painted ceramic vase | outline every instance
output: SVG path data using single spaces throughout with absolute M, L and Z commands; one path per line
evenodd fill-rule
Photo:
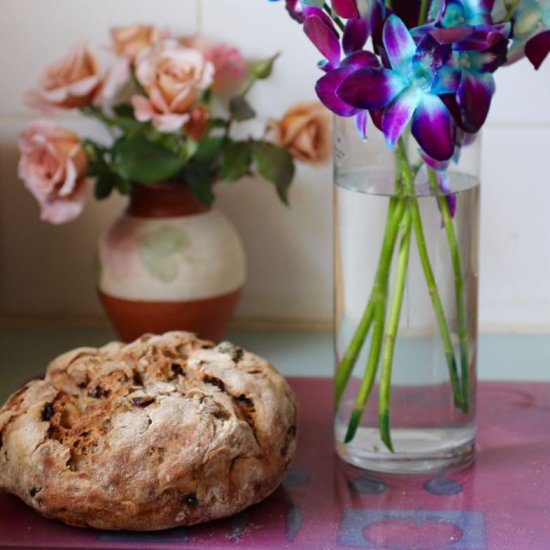
M 202 337 L 216 341 L 220 339 L 238 303 L 246 273 L 246 262 L 242 243 L 234 227 L 222 213 L 199 202 L 185 185 L 157 183 L 145 185 L 133 185 L 128 206 L 100 239 L 98 254 L 99 273 L 98 290 L 101 301 L 113 325 L 123 340 L 130 341 L 145 333 L 161 333 L 171 330 L 188 330 Z

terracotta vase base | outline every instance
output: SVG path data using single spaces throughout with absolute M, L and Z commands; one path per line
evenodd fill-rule
M 126 342 L 132 341 L 146 333 L 160 334 L 174 330 L 184 330 L 193 332 L 202 338 L 218 342 L 221 338 L 226 327 L 238 303 L 242 290 L 241 288 L 230 293 L 210 298 L 191 301 L 171 302 L 135 301 L 117 298 L 106 294 L 98 290 L 99 297 L 115 329 L 122 340 Z

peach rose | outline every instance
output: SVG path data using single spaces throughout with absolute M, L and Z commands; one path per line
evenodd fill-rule
M 199 105 L 190 112 L 188 121 L 184 124 L 184 133 L 190 138 L 195 141 L 200 141 L 204 136 L 208 128 L 210 116 L 207 108 L 203 105 Z
M 35 197 L 41 207 L 41 219 L 56 224 L 67 222 L 77 217 L 82 211 L 86 193 L 86 183 L 85 176 L 87 165 L 87 158 L 78 138 L 74 133 L 55 126 L 51 121 L 34 121 L 20 135 L 19 140 L 20 158 L 18 172 L 26 187 Z
M 168 36 L 167 30 L 161 30 L 151 25 L 143 24 L 134 24 L 120 27 L 113 27 L 110 32 L 112 42 L 114 51 L 119 55 L 127 59 L 132 63 L 134 62 L 141 51 L 150 46 L 160 42 Z
M 100 87 L 102 81 L 99 64 L 95 56 L 89 51 L 85 45 L 81 44 L 74 47 L 67 56 L 48 68 L 42 76 L 37 90 L 30 92 L 26 95 L 26 102 L 30 107 L 49 112 L 55 108 L 69 109 L 83 106 L 92 102 L 96 93 Z
M 215 91 L 221 91 L 230 88 L 240 81 L 244 77 L 245 71 L 245 64 L 241 51 L 232 46 L 222 43 L 216 44 L 205 38 L 199 35 L 195 36 L 183 38 L 181 42 L 188 47 L 200 50 L 208 61 L 212 62 L 215 69 L 215 73 L 213 87 Z
M 329 112 L 318 102 L 304 102 L 297 104 L 286 112 L 282 119 L 272 124 L 275 134 L 275 142 L 280 146 L 288 149 L 293 156 L 300 161 L 315 164 L 324 162 L 330 157 L 331 147 L 331 121 Z
M 136 60 L 136 78 L 146 91 L 149 97 L 133 96 L 132 101 L 134 108 L 136 119 L 142 122 L 151 120 L 156 128 L 167 131 L 174 131 L 180 129 L 189 118 L 189 111 L 201 91 L 210 87 L 213 81 L 214 71 L 213 65 L 205 59 L 200 51 L 186 48 L 173 41 L 166 41 L 157 47 L 151 47 L 143 50 Z

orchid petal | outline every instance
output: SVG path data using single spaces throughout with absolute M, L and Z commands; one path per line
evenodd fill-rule
M 445 171 L 436 171 L 435 174 L 437 183 L 440 190 L 444 195 L 448 205 L 450 214 L 453 219 L 456 212 L 457 197 L 456 193 L 452 193 L 448 175 Z M 442 219 L 442 225 L 444 223 Z
M 368 67 L 375 68 L 380 68 L 380 63 L 377 56 L 373 53 L 365 50 L 361 50 L 351 54 L 343 60 L 340 66 L 342 67 L 347 66 L 352 66 L 356 68 L 364 68 Z
M 338 66 L 340 59 L 340 44 L 338 35 L 331 22 L 321 10 L 314 8 L 303 9 L 306 16 L 303 26 L 305 33 L 311 41 L 328 61 L 331 66 Z
M 413 57 L 413 64 L 417 65 L 420 64 L 428 69 L 432 72 L 438 71 L 442 66 L 446 64 L 450 57 L 452 52 L 450 45 L 445 44 L 441 44 L 432 36 L 428 34 L 420 42 Z
M 422 93 L 417 87 L 411 86 L 400 93 L 397 97 L 385 110 L 382 119 L 382 129 L 389 147 L 393 148 L 411 119 L 421 99 Z
M 364 19 L 353 19 L 348 21 L 345 28 L 342 41 L 344 51 L 348 54 L 362 49 L 367 41 L 369 32 L 368 22 Z
M 451 160 L 442 161 L 438 161 L 432 158 L 428 155 L 421 149 L 419 149 L 419 154 L 421 158 L 427 166 L 437 171 L 442 171 L 447 170 Z
M 304 21 L 303 8 L 300 0 L 286 0 L 286 9 L 289 14 L 293 19 L 299 23 L 303 23 Z
M 424 151 L 431 157 L 437 160 L 443 161 L 451 158 L 454 152 L 456 130 L 456 126 L 452 118 L 450 113 L 442 101 L 438 96 L 429 94 L 424 94 L 413 116 L 412 127 L 412 132 L 415 138 Z
M 525 54 L 529 60 L 533 65 L 535 69 L 539 69 L 542 63 L 550 51 L 550 30 L 547 30 L 540 33 L 529 40 L 527 42 L 525 46 Z
M 336 91 L 337 96 L 347 103 L 361 109 L 380 109 L 387 105 L 406 87 L 406 83 L 403 77 L 394 71 L 385 69 L 363 68 L 355 71 L 344 79 L 342 83 Z
M 507 42 L 511 32 L 511 24 L 507 23 L 502 25 L 488 26 L 479 26 L 470 28 L 469 34 L 460 39 L 454 40 L 453 49 L 459 51 L 484 51 L 488 49 L 499 45 L 504 44 L 505 50 L 507 47 Z
M 455 44 L 467 39 L 472 33 L 473 27 L 469 26 L 455 27 L 432 27 L 429 30 L 431 36 L 437 40 L 441 44 Z M 415 30 L 415 36 L 416 34 L 416 28 Z
M 390 15 L 385 24 L 383 30 L 383 42 L 392 68 L 400 72 L 406 73 L 409 61 L 414 55 L 416 51 L 416 45 L 406 26 L 400 18 L 394 15 Z
M 464 72 L 459 86 L 457 92 L 457 100 L 461 115 L 462 125 L 468 132 L 477 132 L 484 123 L 487 117 L 493 95 L 495 91 L 495 85 L 493 76 L 489 74 L 479 74 L 475 76 L 468 72 Z
M 368 111 L 362 110 L 357 114 L 356 119 L 356 126 L 360 136 L 362 140 L 367 140 Z
M 356 114 L 358 109 L 350 105 L 341 99 L 336 95 L 336 91 L 345 78 L 360 68 L 364 68 L 368 67 L 375 68 L 379 68 L 379 62 L 377 56 L 372 52 L 361 50 L 350 55 L 340 64 L 340 68 L 329 72 L 316 83 L 316 91 L 319 98 L 325 106 L 335 113 L 341 116 L 352 116 Z
M 443 11 L 442 0 L 433 0 L 431 3 L 428 14 L 428 18 L 432 20 L 436 20 L 441 18 Z
M 337 15 L 345 19 L 351 19 L 360 17 L 359 11 L 358 9 L 356 0 L 332 0 L 332 6 Z
M 378 109 L 376 110 L 370 110 L 369 112 L 373 123 L 378 130 L 382 131 L 382 122 L 384 110 L 382 109 Z
M 445 66 L 438 70 L 432 82 L 431 89 L 430 88 L 431 93 L 436 95 L 447 94 L 456 92 L 461 80 L 462 72 L 460 70 L 450 66 Z
M 355 115 L 360 109 L 351 105 L 339 97 L 336 92 L 346 77 L 356 71 L 356 67 L 348 66 L 328 72 L 325 76 L 318 80 L 315 89 L 320 101 L 331 111 L 340 116 L 347 117 Z

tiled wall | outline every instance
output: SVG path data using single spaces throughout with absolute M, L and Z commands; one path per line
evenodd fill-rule
M 247 56 L 265 57 L 278 50 L 283 53 L 271 83 L 259 85 L 252 98 L 262 116 L 275 117 L 297 100 L 312 98 L 318 56 L 280 5 L 260 0 L 94 0 L 0 0 L 0 288 L 0 314 L 4 316 L 96 317 L 101 314 L 94 292 L 93 251 L 97 237 L 124 203 L 119 197 L 100 204 L 90 201 L 83 216 L 74 222 L 57 228 L 39 222 L 35 203 L 16 178 L 16 136 L 33 116 L 21 103 L 21 94 L 34 83 L 44 66 L 64 54 L 70 44 L 86 38 L 107 62 L 108 26 L 146 20 L 182 34 L 198 32 L 239 45 Z M 550 226 L 548 213 L 550 201 L 550 62 L 537 73 L 523 63 L 500 71 L 497 81 L 498 89 L 489 122 L 484 133 L 481 260 L 481 322 L 483 328 L 550 330 Z M 219 207 L 233 220 L 243 237 L 249 260 L 249 279 L 239 312 L 240 318 L 329 320 L 331 313 L 331 168 L 314 169 L 301 167 L 291 194 L 291 209 L 278 203 L 268 182 L 247 180 L 219 189 Z M 68 115 L 58 122 L 97 138 L 102 131 L 93 123 Z

